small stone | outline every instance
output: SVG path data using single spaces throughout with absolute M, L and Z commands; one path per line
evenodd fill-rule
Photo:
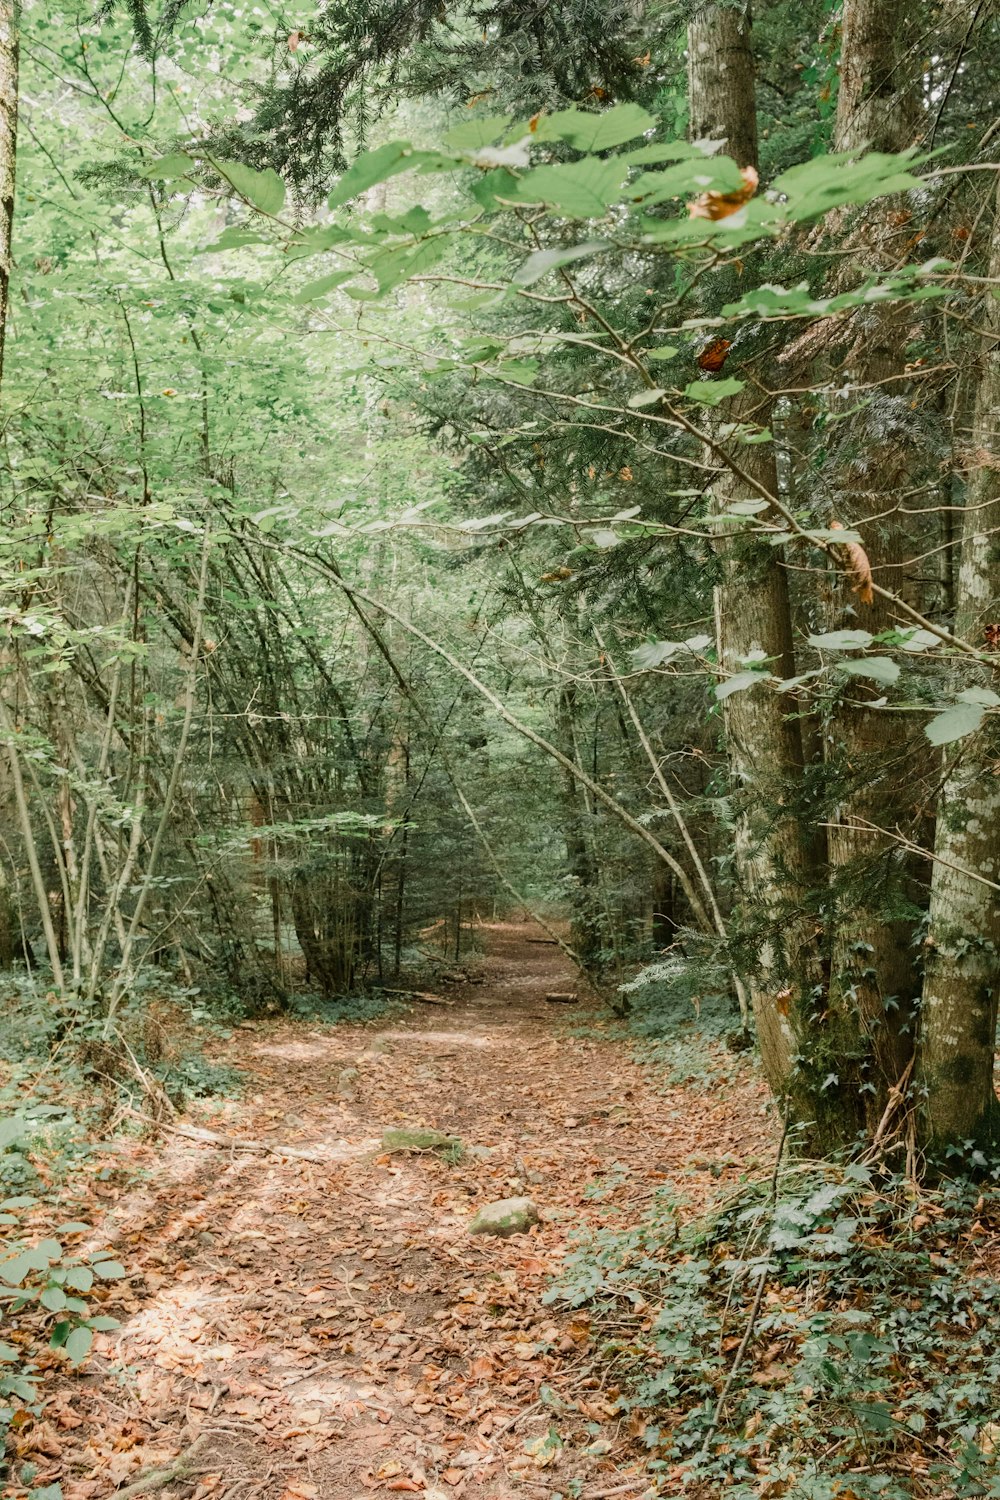
M 483 1206 L 470 1221 L 469 1230 L 470 1234 L 487 1234 L 505 1238 L 516 1234 L 525 1233 L 533 1225 L 539 1222 L 539 1210 L 531 1198 L 521 1196 L 508 1198 Z

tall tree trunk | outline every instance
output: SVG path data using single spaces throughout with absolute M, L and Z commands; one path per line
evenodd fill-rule
M 835 800 L 828 832 L 833 918 L 828 1016 L 834 1046 L 846 1137 L 881 1120 L 889 1094 L 911 1057 L 918 983 L 912 938 L 921 893 L 913 863 L 892 840 L 872 830 L 913 821 L 914 785 L 930 770 L 926 743 L 916 720 L 871 707 L 882 691 L 851 678 L 833 710 L 824 735 L 829 788 Z M 899 592 L 905 563 L 913 551 L 909 522 L 897 509 L 914 456 L 905 430 L 911 418 L 909 392 L 901 382 L 907 313 L 875 307 L 863 313 L 846 378 L 869 397 L 856 417 L 841 425 L 842 457 L 835 478 L 834 519 L 849 527 L 870 514 L 882 518 L 864 528 L 864 540 L 876 581 Z M 917 84 L 906 68 L 905 40 L 911 0 L 845 0 L 835 149 L 842 152 L 897 151 L 912 143 Z M 886 600 L 863 604 L 848 579 L 839 574 L 833 586 L 830 627 L 859 627 L 875 634 L 893 626 Z M 883 202 L 851 232 L 857 259 L 873 270 L 899 253 Z
M 919 1075 L 925 1091 L 923 1135 L 932 1151 L 969 1140 L 980 1144 L 995 1140 L 998 1132 L 998 1105 L 992 1081 L 1000 974 L 1000 891 L 975 876 L 997 882 L 1000 872 L 1000 780 L 996 774 L 996 740 L 987 731 L 955 747 L 940 799 L 933 870 L 921 1021 Z M 1000 314 L 1000 303 L 988 294 L 982 309 L 983 343 L 970 448 L 975 466 L 969 473 L 956 600 L 955 631 L 976 646 L 984 643 L 984 627 L 996 621 L 1000 594 Z M 1000 194 L 998 190 L 989 276 L 995 285 L 1000 278 Z M 984 672 L 981 687 L 996 688 L 995 674 Z
M 723 708 L 728 758 L 736 805 L 735 863 L 740 891 L 740 925 L 751 938 L 756 953 L 749 988 L 766 1075 L 774 1093 L 785 1097 L 806 1082 L 798 1067 L 820 975 L 814 928 L 806 915 L 811 873 L 807 839 L 791 804 L 801 780 L 802 748 L 798 720 L 785 699 L 764 685 L 726 697 Z M 727 151 L 740 166 L 757 166 L 755 73 L 748 14 L 729 5 L 701 5 L 690 22 L 688 39 L 691 135 L 727 139 Z M 726 675 L 738 672 L 754 653 L 762 653 L 784 678 L 794 674 L 787 576 L 770 544 L 754 538 L 732 539 L 726 534 L 716 545 L 723 575 L 714 595 L 719 666 Z M 772 400 L 748 389 L 725 409 L 726 422 L 770 425 Z M 739 448 L 739 465 L 777 494 L 776 464 L 771 444 Z M 714 485 L 714 509 L 723 510 L 746 495 L 744 482 L 723 467 Z
M 18 29 L 20 6 L 19 0 L 0 0 L 0 379 L 2 377 L 5 334 L 11 272 L 18 110 L 18 85 L 19 51 Z

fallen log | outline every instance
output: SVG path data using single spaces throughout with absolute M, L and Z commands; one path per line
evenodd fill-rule
M 551 1003 L 572 1004 L 577 1003 L 579 998 L 576 993 L 568 992 L 547 992 L 544 997 L 547 1003 Z

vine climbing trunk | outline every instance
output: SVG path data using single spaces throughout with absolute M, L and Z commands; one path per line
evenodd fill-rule
M 953 749 L 939 802 L 926 952 L 918 1074 L 924 1097 L 922 1128 L 925 1144 L 934 1152 L 968 1141 L 993 1144 L 998 1134 L 998 1108 L 993 1079 L 1000 957 L 1000 780 L 996 774 L 996 740 L 986 729 Z M 1000 302 L 988 294 L 978 321 L 984 332 L 970 447 L 975 466 L 969 471 L 956 598 L 955 632 L 973 645 L 983 646 L 986 627 L 997 619 L 1000 583 Z M 994 287 L 1000 279 L 1000 193 L 998 189 L 988 277 Z M 969 692 L 968 674 L 963 672 L 964 694 L 987 704 L 996 685 L 994 672 L 983 669 L 981 682 Z

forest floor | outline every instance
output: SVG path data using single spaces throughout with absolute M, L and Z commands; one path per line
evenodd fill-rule
M 545 993 L 573 986 L 564 958 L 529 925 L 489 927 L 483 982 L 451 988 L 446 1005 L 417 1004 L 401 1018 L 360 1025 L 268 1020 L 239 1028 L 211 1054 L 250 1075 L 243 1098 L 203 1102 L 155 1141 L 119 1142 L 104 1176 L 95 1169 L 62 1210 L 105 1214 L 98 1230 L 129 1272 L 102 1309 L 122 1319 L 119 1332 L 101 1336 L 83 1373 L 60 1380 L 44 1418 L 22 1434 L 24 1451 L 39 1465 L 35 1486 L 61 1483 L 65 1500 L 97 1500 L 134 1483 L 199 1500 L 335 1500 L 392 1492 L 484 1500 L 520 1495 L 638 1496 L 649 1480 L 584 1315 L 543 1300 L 576 1230 L 638 1220 L 655 1192 L 673 1182 L 694 1214 L 772 1150 L 764 1090 L 744 1062 L 724 1053 L 726 1087 L 708 1075 L 677 1083 L 616 1029 L 602 1036 L 606 1011 L 545 1003 Z M 477 1207 L 525 1191 L 538 1203 L 542 1223 L 510 1239 L 470 1235 L 468 1224 Z M 434 1127 L 462 1138 L 461 1158 L 383 1151 L 385 1128 Z M 180 1455 L 181 1469 L 165 1484 L 149 1471 L 172 1467 Z

